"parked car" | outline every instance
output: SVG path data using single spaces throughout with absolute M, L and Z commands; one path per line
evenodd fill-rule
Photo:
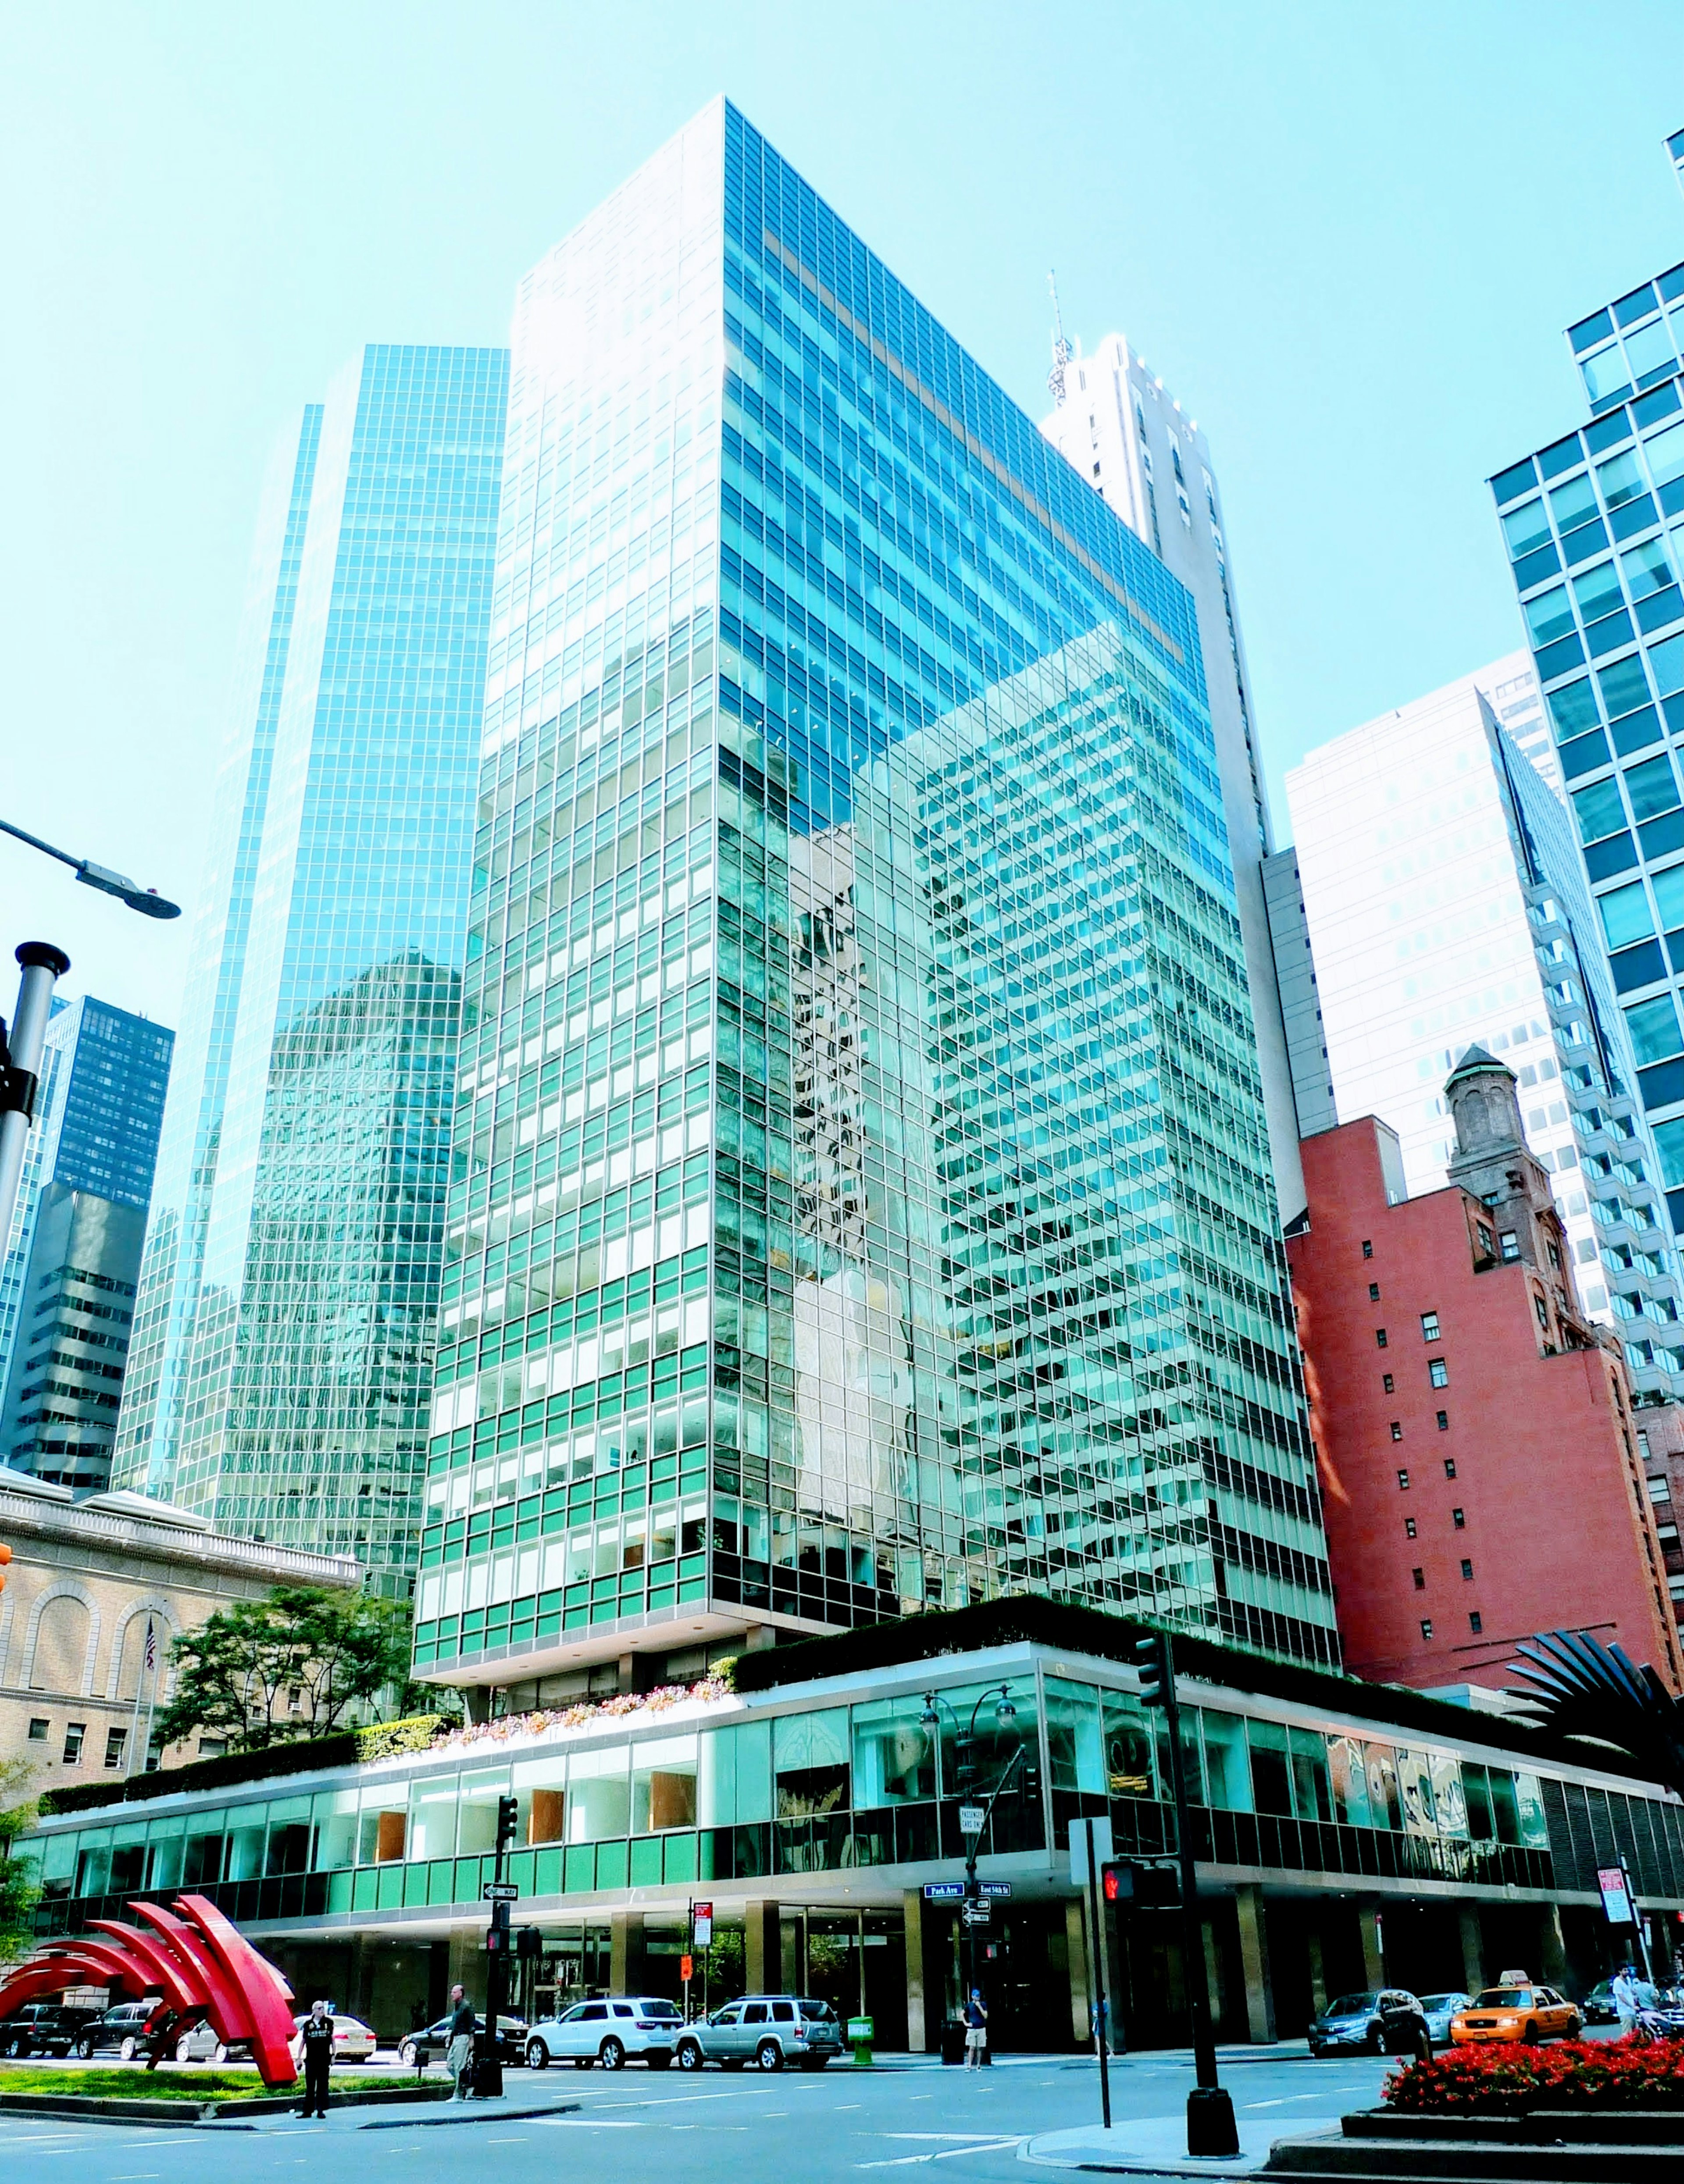
M 1579 2007 L 1586 2025 L 1618 2023 L 1619 2011 L 1612 1995 L 1612 1981 L 1603 1978 L 1586 1993 Z
M 84 2028 L 76 2043 L 76 2053 L 86 2060 L 101 2053 L 116 2053 L 123 2061 L 131 2060 L 143 2047 L 149 2023 L 164 2008 L 158 1996 L 147 2000 L 122 2002 L 105 2010 Z
M 200 2020 L 183 2031 L 176 2041 L 174 2053 L 177 2063 L 208 2063 L 220 2064 L 226 2061 L 233 2051 L 207 2020 Z M 240 2043 L 240 2052 L 245 2052 L 245 2043 Z
M 1582 2025 L 1579 2009 L 1556 1990 L 1521 1978 L 1481 1990 L 1467 2008 L 1453 2017 L 1450 2037 L 1456 2045 L 1514 2042 L 1534 2044 L 1551 2037 L 1577 2038 Z
M 1364 2049 L 1371 2053 L 1407 2053 L 1417 2051 L 1427 2031 L 1421 2001 L 1406 1990 L 1368 1990 L 1343 1996 L 1329 2003 L 1308 2027 L 1308 2042 L 1312 2056 L 1338 2049 Z
M 73 2008 L 53 2003 L 28 2003 L 0 2025 L 0 2053 L 20 2058 L 37 2054 L 62 2057 L 70 2054 L 86 2025 L 101 2014 L 97 2009 Z
M 725 2068 L 743 2068 L 750 2064 L 764 2071 L 778 2070 L 791 2061 L 806 2070 L 819 2070 L 843 2048 L 841 2025 L 829 2003 L 819 2000 L 786 1995 L 746 1997 L 726 2005 L 684 2031 L 675 2052 L 681 2070 L 700 2070 L 708 2061 L 717 2061 Z
M 669 2066 L 684 2021 L 679 2009 L 667 1998 L 607 1997 L 580 2002 L 558 2017 L 535 2024 L 528 2033 L 525 2056 L 529 2067 L 544 2068 L 553 2060 L 571 2060 L 582 2070 L 599 2062 L 605 2070 L 619 2070 L 630 2059 L 643 2058 L 653 2070 Z
M 424 2067 L 435 2059 L 443 2059 L 450 2041 L 450 2018 L 447 2015 L 410 2033 L 399 2043 L 398 2052 L 400 2063 L 407 2068 Z M 499 2015 L 499 2057 L 505 2066 L 525 2062 L 528 2026 L 526 2021 L 507 2014 Z M 487 2020 L 482 2012 L 475 2017 L 476 2036 L 484 2035 Z
M 1455 2014 L 1468 2006 L 1471 1998 L 1465 1992 L 1455 1992 L 1426 1996 L 1420 1998 L 1429 2036 L 1436 2046 L 1441 2046 L 1450 2042 L 1450 2021 Z
M 377 2045 L 376 2036 L 366 2024 L 347 2014 L 334 2012 L 332 2015 L 334 2030 L 333 2062 L 366 2062 L 373 2057 Z M 294 2016 L 295 2030 L 301 2031 L 311 2014 L 305 2012 Z

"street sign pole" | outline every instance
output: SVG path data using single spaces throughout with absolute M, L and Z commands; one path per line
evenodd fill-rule
M 1108 2038 L 1104 1964 L 1105 1942 L 1101 1922 L 1098 1870 L 1099 1858 L 1093 1819 L 1090 1816 L 1082 1822 L 1086 1833 L 1087 1872 L 1096 2038 L 1099 2059 L 1103 2128 L 1112 2128 L 1108 2073 Z

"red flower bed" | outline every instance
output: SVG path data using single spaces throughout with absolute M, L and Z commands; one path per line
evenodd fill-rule
M 1382 2098 L 1387 2106 L 1403 2112 L 1515 2114 L 1537 2109 L 1684 2109 L 1684 2041 L 1641 2046 L 1622 2040 L 1605 2042 L 1571 2042 L 1538 2046 L 1514 2043 L 1454 2047 L 1427 2061 L 1394 2072 L 1386 2081 Z

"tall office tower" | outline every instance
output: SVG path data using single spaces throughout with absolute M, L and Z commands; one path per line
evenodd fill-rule
M 1675 1249 L 1650 1182 L 1656 1160 L 1636 1089 L 1637 1070 L 1562 801 L 1497 721 L 1497 699 L 1531 739 L 1536 734 L 1524 655 L 1511 655 L 1311 751 L 1286 779 L 1328 1078 L 1340 1118 L 1380 1117 L 1397 1134 L 1412 1196 L 1441 1189 L 1454 1147 L 1441 1084 L 1465 1050 L 1475 1044 L 1508 1061 L 1517 1074 L 1529 1148 L 1547 1173 L 1569 1235 L 1586 1311 L 1620 1334 L 1635 1389 L 1658 1400 L 1684 1387 L 1684 1301 Z
M 1121 335 L 1107 336 L 1091 358 L 1071 352 L 1059 332 L 1050 382 L 1057 404 L 1040 431 L 1191 593 L 1196 610 L 1270 1140 L 1277 1201 L 1284 1221 L 1290 1223 L 1305 1203 L 1297 1144 L 1310 1125 L 1296 1112 L 1262 868 L 1272 849 L 1270 822 L 1214 468 L 1205 437 Z
M 909 294 L 733 109 L 716 103 L 542 261 L 519 288 L 439 1361 L 415 1635 L 421 1674 L 557 1696 L 594 1661 L 678 1674 L 707 1649 L 1033 1589 L 1132 1607 L 1303 1658 L 1331 1659 L 1334 1641 L 1196 621 L 1189 595 Z
M 56 1006 L 46 1034 L 36 1114 L 0 1279 L 0 1462 L 79 1487 L 103 1487 L 109 1480 L 112 1437 L 124 1376 L 133 1287 L 151 1195 L 174 1041 L 171 1031 L 85 994 Z
M 1567 330 L 1591 413 L 1588 423 L 1497 474 L 1492 487 L 1575 824 L 1581 865 L 1609 957 L 1624 1028 L 1637 1063 L 1636 1087 L 1654 1152 L 1628 1165 L 1640 1185 L 1661 1183 L 1673 1232 L 1684 1235 L 1684 815 L 1678 766 L 1684 728 L 1684 591 L 1678 582 L 1684 516 L 1684 263 L 1637 286 Z M 1684 131 L 1667 148 L 1684 177 Z
M 384 1590 L 403 1591 L 413 1562 L 443 1249 L 443 1217 L 507 377 L 506 351 L 370 345 L 355 358 L 278 453 L 262 516 L 190 973 L 181 1061 L 168 1113 L 115 1465 L 116 1481 L 197 1510 L 235 1535 L 358 1557 Z

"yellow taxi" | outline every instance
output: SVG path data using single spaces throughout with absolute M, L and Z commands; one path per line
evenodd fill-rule
M 1532 1981 L 1525 1971 L 1504 1970 L 1497 1985 L 1485 1988 L 1452 2018 L 1449 2029 L 1452 2043 L 1520 2042 L 1535 2044 L 1549 2038 L 1577 2038 L 1582 2027 L 1578 2008 L 1557 1991 Z

